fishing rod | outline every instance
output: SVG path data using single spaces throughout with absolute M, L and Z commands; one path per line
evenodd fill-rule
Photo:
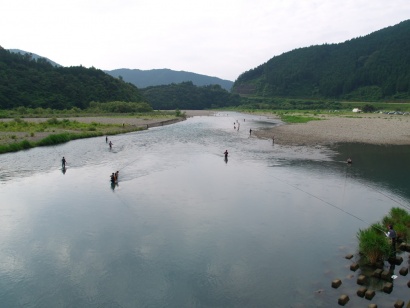
M 355 179 L 356 181 L 365 186 L 371 189 L 376 192 L 377 192 L 387 198 L 396 203 L 402 207 L 408 210 L 410 210 L 410 206 L 408 205 L 406 205 L 400 202 L 388 195 L 373 187 L 372 186 L 365 183 L 364 182 L 357 179 Z
M 371 223 L 337 206 L 319 197 L 300 188 L 296 186 L 281 179 L 270 174 L 265 171 L 267 174 L 269 176 L 276 179 L 276 180 L 285 184 L 306 194 L 330 206 L 346 214 L 351 216 L 364 223 L 384 233 L 385 233 L 385 231 Z

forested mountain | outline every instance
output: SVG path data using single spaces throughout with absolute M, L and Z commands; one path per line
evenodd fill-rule
M 154 86 L 141 89 L 144 99 L 155 109 L 171 110 L 174 109 L 185 109 L 198 110 L 210 108 L 214 108 L 232 106 L 238 105 L 240 99 L 239 95 L 234 95 L 224 89 L 219 85 L 210 85 L 199 87 L 189 81 L 176 84 Z
M 45 59 L 46 60 L 51 64 L 54 66 L 56 66 L 60 67 L 61 65 L 45 57 L 38 55 L 37 54 L 28 52 L 23 50 L 17 49 L 9 49 L 7 50 L 13 53 L 18 53 L 24 55 L 28 54 L 31 58 L 37 60 L 41 58 Z
M 410 19 L 394 26 L 382 29 L 366 36 L 357 38 L 338 44 L 328 44 L 297 49 L 274 57 L 265 63 L 240 75 L 233 85 L 233 93 L 268 97 L 311 98 L 325 98 L 375 101 L 389 99 L 410 99 Z
M 232 89 L 233 82 L 228 80 L 224 80 L 216 77 L 212 77 L 195 73 L 182 71 L 176 71 L 168 69 L 138 70 L 140 69 L 118 69 L 109 71 L 107 69 L 105 72 L 117 78 L 121 77 L 124 81 L 129 82 L 135 85 L 139 88 L 143 88 L 151 86 L 164 85 L 175 83 L 180 83 L 188 81 L 191 81 L 194 85 L 201 86 L 216 84 L 229 91 Z
M 141 102 L 141 95 L 138 89 L 133 85 L 108 75 L 101 70 L 93 68 L 75 67 L 56 67 L 49 63 L 46 59 L 42 58 L 35 59 L 29 54 L 13 53 L 0 47 L 0 109 L 7 109 L 23 106 L 33 108 L 39 107 L 57 109 L 69 109 L 73 107 L 77 107 L 83 109 L 88 107 L 91 101 L 102 102 L 118 101 L 129 102 Z

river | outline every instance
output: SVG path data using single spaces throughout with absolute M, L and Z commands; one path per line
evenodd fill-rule
M 366 306 L 371 302 L 356 295 L 358 272 L 349 271 L 349 265 L 358 259 L 356 233 L 382 218 L 393 207 L 409 207 L 409 147 L 384 147 L 347 144 L 332 149 L 282 146 L 251 136 L 249 131 L 279 125 L 277 120 L 225 111 L 209 117 L 194 117 L 175 124 L 127 134 L 108 137 L 114 144 L 110 151 L 104 137 L 79 140 L 56 146 L 0 155 L 0 301 L 3 307 L 336 307 L 338 296 L 349 293 L 349 305 Z M 398 299 L 408 300 L 408 277 L 398 276 L 393 293 L 389 295 L 379 291 L 373 301 L 381 306 L 390 306 Z M 119 169 L 119 184 L 111 187 L 109 175 Z M 331 281 L 337 278 L 343 280 L 340 289 L 331 289 Z M 64 155 L 67 161 L 67 170 L 61 170 L 61 159 Z M 349 167 L 345 162 L 349 155 L 354 163 Z M 347 254 L 355 254 L 354 260 L 344 259 Z M 224 150 L 229 152 L 228 160 L 224 161 Z M 408 267 L 408 253 L 403 256 Z

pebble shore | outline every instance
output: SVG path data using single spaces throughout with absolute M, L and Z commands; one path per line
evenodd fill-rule
M 287 124 L 279 125 L 271 129 L 265 130 L 255 131 L 254 135 L 260 138 L 274 140 L 275 144 L 288 145 L 313 146 L 320 145 L 330 145 L 338 143 L 363 143 L 381 145 L 410 145 L 410 115 L 364 114 L 359 114 L 351 117 L 335 116 L 323 116 L 319 121 L 312 121 L 302 124 Z

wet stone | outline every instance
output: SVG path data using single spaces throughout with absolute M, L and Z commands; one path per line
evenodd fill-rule
M 381 279 L 388 281 L 391 281 L 391 276 L 392 274 L 390 270 L 385 270 L 383 271 L 382 271 L 381 275 Z
M 404 306 L 404 301 L 400 300 L 397 300 L 394 305 L 395 308 L 403 308 Z
M 407 269 L 409 268 L 403 267 L 402 267 L 399 272 L 401 274 L 399 275 L 406 276 L 407 275 L 409 270 Z
M 367 290 L 367 288 L 365 287 L 361 287 L 357 290 L 357 294 L 358 296 L 363 298 L 364 297 Z
M 338 300 L 338 304 L 343 306 L 349 301 L 349 297 L 346 295 L 341 295 Z
M 349 254 L 345 256 L 345 258 L 350 260 L 351 258 L 352 260 L 353 256 L 352 254 Z
M 377 308 L 377 304 L 370 304 L 369 303 L 368 308 Z
M 352 263 L 350 266 L 350 270 L 355 271 L 358 269 L 359 269 L 359 264 L 357 263 Z
M 366 276 L 364 275 L 359 275 L 357 279 L 357 284 L 360 285 L 364 285 L 366 282 Z
M 383 288 L 383 292 L 390 294 L 392 292 L 393 288 L 393 284 L 390 282 L 388 282 L 384 284 Z
M 389 263 L 392 264 L 399 265 L 403 262 L 403 258 L 400 256 L 393 256 L 395 257 L 390 257 L 388 260 Z
M 373 290 L 367 290 L 365 293 L 365 298 L 369 300 L 373 299 L 373 298 L 375 295 L 375 291 Z
M 403 263 L 403 258 L 400 256 L 396 256 L 395 259 L 395 264 L 397 265 L 401 265 L 402 261 Z
M 377 278 L 380 278 L 381 277 L 382 269 L 377 269 L 373 272 L 373 276 Z
M 410 289 L 410 281 L 408 281 L 407 285 Z
M 402 243 L 399 245 L 399 249 L 402 251 L 407 251 L 407 244 L 406 243 Z
M 331 286 L 334 288 L 338 288 L 342 283 L 340 279 L 335 279 L 334 281 L 333 279 Z

